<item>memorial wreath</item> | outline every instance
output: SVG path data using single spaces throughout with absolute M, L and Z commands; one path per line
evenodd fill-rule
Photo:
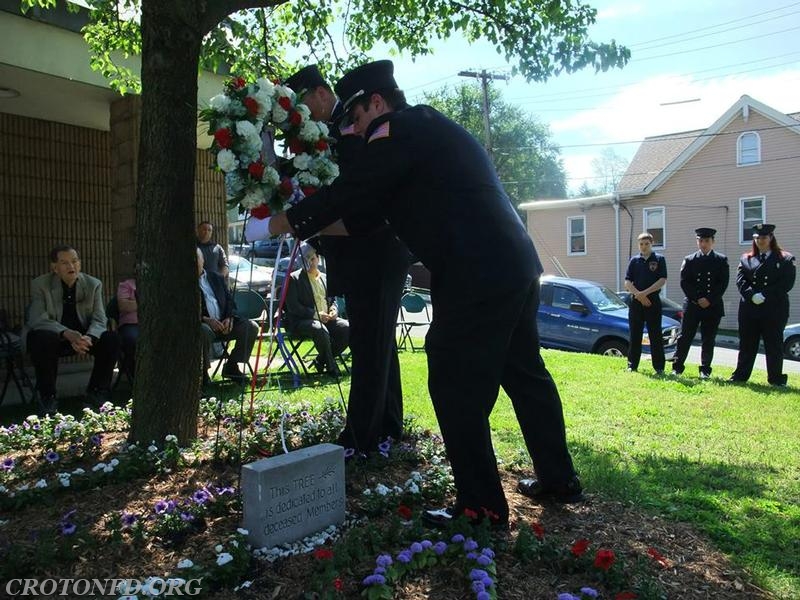
M 318 187 L 330 184 L 338 175 L 339 170 L 332 157 L 328 127 L 325 123 L 314 121 L 307 106 L 298 101 L 298 97 L 291 88 L 260 78 L 249 84 L 243 78 L 237 77 L 226 82 L 223 92 L 210 99 L 208 108 L 200 110 L 200 119 L 210 124 L 208 132 L 213 138 L 211 151 L 215 158 L 215 167 L 224 173 L 227 202 L 231 206 L 238 206 L 241 212 L 249 209 L 253 216 L 260 218 L 281 212 L 293 203 L 314 192 Z M 273 144 L 277 140 L 283 142 L 284 156 L 276 156 Z

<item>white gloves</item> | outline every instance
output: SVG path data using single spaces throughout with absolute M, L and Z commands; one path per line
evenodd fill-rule
M 250 242 L 267 239 L 270 237 L 269 224 L 271 217 L 268 217 L 264 219 L 250 218 L 247 223 L 245 229 L 245 236 L 247 241 Z
M 763 294 L 759 292 L 760 293 L 756 293 L 751 297 L 751 301 L 755 304 L 758 305 L 762 304 L 765 300 L 765 298 Z

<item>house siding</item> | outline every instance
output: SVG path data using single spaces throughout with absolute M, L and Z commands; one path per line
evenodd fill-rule
M 716 249 L 728 255 L 731 268 L 731 283 L 724 298 L 726 315 L 720 326 L 731 329 L 736 329 L 739 297 L 735 284 L 736 268 L 740 256 L 749 249 L 749 244 L 739 244 L 739 199 L 746 197 L 765 197 L 766 221 L 777 225 L 776 237 L 784 249 L 796 255 L 800 252 L 800 195 L 796 189 L 800 167 L 800 135 L 751 109 L 747 123 L 743 120 L 741 112 L 655 191 L 641 198 L 623 199 L 620 211 L 620 270 L 623 278 L 629 257 L 638 252 L 636 237 L 643 229 L 643 208 L 665 207 L 665 246 L 657 252 L 664 254 L 668 268 L 667 296 L 679 302 L 683 296 L 678 282 L 682 257 L 696 250 L 695 228 L 705 226 L 717 228 Z M 596 205 L 581 209 L 577 207 L 528 211 L 528 229 L 542 257 L 546 273 L 558 273 L 555 264 L 560 263 L 568 276 L 595 280 L 617 290 L 620 284 L 615 280 L 614 242 L 615 238 L 614 211 L 612 206 Z M 741 131 L 759 132 L 761 140 L 761 164 L 737 167 L 736 142 Z M 567 255 L 567 216 L 586 215 L 587 255 L 571 257 Z M 800 281 L 790 293 L 790 322 L 800 322 Z

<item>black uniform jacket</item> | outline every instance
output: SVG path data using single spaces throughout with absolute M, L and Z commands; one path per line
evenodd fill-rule
M 708 299 L 711 304 L 706 310 L 717 312 L 720 316 L 724 315 L 724 307 L 723 296 L 729 284 L 730 274 L 727 256 L 716 252 L 713 250 L 705 256 L 700 250 L 685 257 L 681 267 L 680 276 L 680 284 L 685 296 L 684 310 L 691 305 L 697 305 L 697 301 L 702 298 Z
M 775 310 L 776 316 L 788 318 L 789 303 L 788 294 L 793 287 L 796 275 L 795 257 L 787 252 L 777 253 L 772 252 L 762 264 L 759 258 L 748 253 L 742 255 L 738 264 L 736 283 L 741 296 L 742 308 L 754 316 L 759 315 L 765 316 Z M 765 296 L 765 302 L 757 306 L 750 300 L 754 294 L 759 292 Z
M 527 285 L 542 273 L 542 267 L 532 241 L 499 182 L 494 167 L 484 149 L 466 130 L 431 107 L 420 105 L 380 116 L 372 122 L 366 133 L 366 147 L 358 166 L 341 175 L 335 182 L 287 211 L 289 222 L 301 238 L 306 238 L 341 217 L 375 216 L 385 218 L 410 251 L 431 271 L 432 294 L 453 299 L 487 297 Z

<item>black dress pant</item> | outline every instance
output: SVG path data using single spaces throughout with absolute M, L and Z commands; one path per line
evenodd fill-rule
M 60 338 L 59 334 L 48 330 L 31 330 L 27 337 L 27 348 L 34 366 L 36 378 L 36 386 L 41 397 L 45 398 L 56 396 L 56 390 L 55 386 L 58 372 L 58 361 L 60 357 L 70 356 L 76 353 L 69 342 Z M 109 390 L 114 368 L 118 359 L 119 351 L 119 338 L 116 332 L 106 331 L 93 344 L 88 353 L 94 357 L 94 362 L 87 390 Z
M 788 320 L 788 307 L 763 305 L 756 308 L 748 306 L 746 302 L 740 302 L 738 316 L 739 350 L 736 368 L 730 378 L 739 381 L 747 381 L 751 375 L 761 339 L 764 343 L 768 382 L 773 385 L 786 384 L 787 378 L 782 372 L 783 358 L 783 332 Z
M 426 339 L 429 374 L 429 390 L 454 476 L 457 493 L 457 509 L 469 508 L 480 513 L 484 508 L 493 511 L 501 519 L 508 519 L 508 507 L 502 488 L 491 438 L 489 419 L 501 385 L 510 398 L 538 479 L 546 486 L 564 484 L 576 474 L 567 448 L 562 406 L 556 386 L 540 354 L 537 315 L 539 303 L 539 281 L 535 280 L 518 289 L 486 298 L 474 299 L 467 293 L 454 294 L 452 301 L 434 299 L 434 318 Z
M 662 307 L 660 299 L 657 294 L 652 294 L 649 298 L 652 306 L 647 307 L 632 297 L 629 312 L 630 345 L 628 355 L 628 367 L 634 370 L 638 369 L 642 350 L 642 339 L 645 323 L 649 334 L 652 364 L 655 371 L 664 371 L 665 358 L 661 324 L 662 320 Z
M 351 382 L 345 428 L 339 439 L 340 444 L 366 452 L 375 450 L 378 444 L 387 438 L 401 439 L 403 431 L 403 404 L 400 371 L 396 345 L 396 323 L 408 268 L 407 251 L 392 254 L 381 253 L 382 263 L 377 271 L 367 273 L 349 286 L 345 296 L 348 318 L 350 325 L 350 348 L 352 361 Z
M 694 304 L 689 304 L 684 312 L 681 327 L 681 332 L 677 341 L 677 348 L 673 364 L 673 371 L 680 373 L 684 372 L 685 361 L 690 347 L 696 334 L 698 327 L 700 328 L 702 344 L 701 349 L 701 363 L 699 369 L 700 374 L 710 375 L 712 371 L 711 365 L 713 358 L 715 346 L 715 340 L 722 314 L 718 307 L 709 307 L 704 309 Z
M 139 324 L 125 324 L 118 327 L 118 333 L 120 337 L 121 351 L 121 367 L 126 374 L 132 379 L 135 373 L 135 350 L 139 335 Z

